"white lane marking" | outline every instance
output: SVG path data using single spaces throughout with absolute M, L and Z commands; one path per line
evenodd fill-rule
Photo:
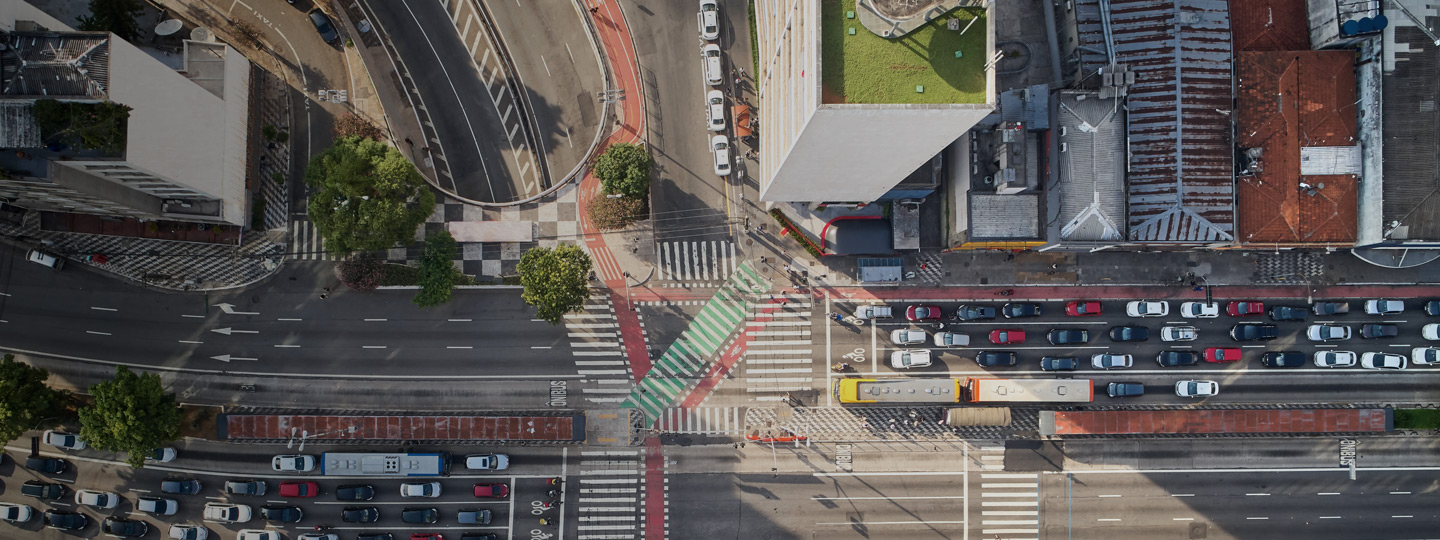
M 180 343 L 195 344 L 202 344 L 204 343 L 200 341 L 184 340 L 179 340 Z
M 1250 520 L 1268 520 L 1268 517 L 1248 517 L 1245 519 Z
M 1192 521 L 1195 519 L 1193 518 L 1172 518 L 1172 521 Z
M 473 349 L 473 346 L 447 346 L 447 349 Z
M 1324 492 L 1320 493 L 1317 493 L 1317 495 L 1322 496 L 1328 496 L 1339 495 L 1342 493 L 1334 492 Z
M 1097 518 L 1097 521 L 1104 522 L 1118 522 L 1122 520 L 1118 518 L 1117 518 Z
M 296 322 L 303 321 L 303 319 L 299 318 L 279 318 L 278 321 L 292 322 Z
M 203 315 L 198 315 L 182 314 L 181 316 L 185 318 L 205 318 L 205 316 Z
M 85 331 L 89 334 L 101 335 L 108 336 L 113 335 L 110 333 L 101 332 L 93 331 L 87 331 L 89 330 Z
M 1412 493 L 1408 491 L 1391 491 L 1393 492 L 1389 492 L 1389 494 L 1394 495 L 1408 495 Z
M 1342 516 L 1319 516 L 1319 519 L 1342 519 Z
M 1119 494 L 1101 494 L 1103 495 L 1098 495 L 1099 498 L 1118 498 L 1123 496 Z
M 530 348 L 535 349 L 551 349 L 554 347 L 550 346 L 533 346 Z
M 276 348 L 298 348 L 302 347 L 300 345 L 288 344 L 278 344 L 273 346 Z
M 362 346 L 362 348 L 367 349 L 384 349 L 388 347 L 386 346 L 379 346 L 365 345 L 367 346 Z
M 1246 496 L 1270 496 L 1270 494 L 1268 493 L 1246 493 Z
M 117 312 L 118 310 L 119 309 L 102 307 L 91 306 L 91 309 L 94 310 L 104 311 Z
M 1195 495 L 1193 494 L 1171 494 L 1172 497 L 1192 497 Z
M 369 318 L 363 320 L 366 322 L 385 322 L 388 320 L 386 319 L 367 319 Z
M 1334 467 L 1298 467 L 1296 468 L 1241 468 L 1219 469 L 1105 469 L 1062 471 L 1041 471 L 1033 474 L 1055 475 L 1088 474 L 1153 474 L 1172 473 L 1191 474 L 1204 472 L 1209 473 L 1242 473 L 1253 474 L 1258 472 L 1293 473 L 1335 471 Z M 1356 471 L 1399 472 L 1432 471 L 1440 471 L 1440 466 L 1394 466 L 1392 467 L 1358 467 Z M 1430 370 L 1439 374 L 1440 370 Z M 1390 492 L 1395 494 L 1410 492 Z M 1136 373 L 1128 370 L 1127 373 Z
M 1390 517 L 1395 518 L 1413 518 L 1413 515 L 1393 515 Z
M 448 319 L 448 322 L 472 322 L 472 319 Z

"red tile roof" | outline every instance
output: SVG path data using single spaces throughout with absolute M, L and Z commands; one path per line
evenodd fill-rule
M 1310 46 L 1307 21 L 1307 9 L 1305 0 L 1242 0 L 1230 2 L 1230 9 L 1233 47 L 1235 51 L 1266 51 L 1309 50 Z

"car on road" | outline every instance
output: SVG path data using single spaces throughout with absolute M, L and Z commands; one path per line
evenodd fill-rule
M 371 523 L 379 521 L 380 517 L 380 512 L 378 508 L 373 506 L 365 507 L 345 507 L 342 511 L 342 521 L 350 523 Z
M 893 311 L 891 307 L 883 305 L 862 305 L 855 308 L 854 315 L 857 319 L 868 320 L 872 319 L 893 318 Z
M 172 540 L 208 540 L 209 530 L 199 526 L 186 524 L 176 524 L 169 527 L 168 534 L 168 538 Z
M 300 521 L 303 517 L 303 512 L 300 507 L 291 505 L 265 505 L 260 508 L 260 514 L 262 519 L 274 522 L 295 523 Z
M 1237 317 L 1252 316 L 1257 316 L 1265 312 L 1264 303 L 1256 301 L 1232 301 L 1227 304 L 1226 311 L 1228 315 Z
M 1041 359 L 1040 367 L 1044 371 L 1073 371 L 1078 368 L 1079 362 L 1077 358 L 1073 357 L 1062 357 L 1046 356 Z
M 891 367 L 898 369 L 903 369 L 921 367 L 928 367 L 932 365 L 931 352 L 927 349 L 917 349 L 913 350 L 894 351 L 891 356 Z
M 178 510 L 179 505 L 177 500 L 167 498 L 148 496 L 142 496 L 137 499 L 136 505 L 136 509 L 142 512 L 157 515 L 174 515 Z
M 1133 356 L 1129 354 L 1101 353 L 1092 355 L 1091 359 L 1092 367 L 1099 369 L 1107 369 L 1128 368 L 1133 365 Z
M 237 532 L 236 540 L 284 540 L 279 532 L 270 530 L 250 529 L 244 529 Z
M 102 531 L 106 534 L 115 537 L 123 538 L 130 537 L 142 537 L 148 534 L 149 528 L 147 523 L 143 521 L 133 520 L 111 517 L 107 517 L 102 522 Z
M 0 503 L 0 520 L 16 523 L 27 522 L 33 518 L 34 509 L 28 505 L 13 503 Z
M 341 485 L 336 488 L 334 493 L 337 500 L 366 501 L 373 499 L 375 491 L 372 485 L 352 484 L 348 485 Z
M 1066 314 L 1070 316 L 1097 316 L 1102 314 L 1101 304 L 1097 301 L 1069 301 L 1066 306 Z
M 1422 338 L 1433 341 L 1440 340 L 1440 323 L 1431 323 L 1423 326 L 1421 332 Z
M 1036 303 L 1016 302 L 1003 304 L 1001 311 L 1002 315 L 1006 318 L 1020 318 L 1037 317 L 1042 314 L 1042 310 L 1041 305 Z
M 1317 301 L 1312 304 L 1312 312 L 1317 316 L 1341 315 L 1349 312 L 1350 306 L 1348 302 L 1344 301 Z
M 1440 348 L 1432 347 L 1420 347 L 1412 349 L 1410 361 L 1419 365 L 1428 365 L 1440 363 Z
M 1143 342 L 1148 340 L 1148 328 L 1143 326 L 1128 325 L 1111 327 L 1108 334 L 1111 340 L 1115 342 Z
M 51 501 L 63 499 L 67 490 L 65 485 L 31 480 L 23 483 L 20 490 L 21 494 L 27 496 L 43 500 Z
M 1303 367 L 1307 364 L 1307 359 L 1304 353 L 1289 351 L 1270 351 L 1263 354 L 1261 362 L 1265 367 L 1274 368 L 1298 368 Z
M 282 497 L 293 498 L 308 498 L 317 496 L 320 492 L 320 488 L 317 482 L 310 481 L 285 481 L 280 483 L 278 494 Z
M 330 18 L 320 8 L 315 8 L 306 13 L 309 19 L 322 39 L 328 43 L 334 43 L 339 37 Z
M 1204 380 L 1184 380 L 1175 383 L 1175 392 L 1177 396 L 1194 398 L 1214 396 L 1218 394 L 1218 383 L 1214 381 Z
M 1143 384 L 1138 382 L 1112 382 L 1107 385 L 1107 395 L 1112 398 L 1133 397 L 1139 396 L 1144 394 L 1145 389 Z
M 52 254 L 37 250 L 29 250 L 26 254 L 26 259 L 31 262 L 45 266 L 54 270 L 59 270 L 63 268 L 64 264 L 64 260 Z
M 1408 366 L 1408 360 L 1403 356 L 1398 354 L 1374 352 L 1367 352 L 1362 354 L 1360 362 L 1360 366 L 1365 369 L 1388 370 L 1405 370 Z
M 723 92 L 719 90 L 711 90 L 707 92 L 706 101 L 706 114 L 707 128 L 711 131 L 722 131 L 726 128 L 725 107 L 725 100 Z
M 1306 308 L 1291 306 L 1274 306 L 1269 311 L 1269 317 L 1274 321 L 1302 321 L 1306 320 L 1310 312 Z
M 1261 323 L 1241 323 L 1233 326 L 1230 332 L 1232 339 L 1236 341 L 1265 341 L 1272 340 L 1278 337 L 1278 328 L 1275 324 Z
M 1199 363 L 1200 359 L 1200 355 L 1197 351 L 1189 350 L 1165 350 L 1157 354 L 1156 361 L 1162 367 L 1174 367 L 1195 365 Z
M 723 82 L 723 70 L 721 54 L 721 50 L 718 45 L 711 43 L 707 43 L 702 48 L 702 59 L 704 75 L 707 83 L 711 86 L 720 86 Z
M 357 536 L 357 540 L 394 540 L 392 533 L 380 532 L 376 532 L 374 533 L 362 533 Z
M 60 474 L 65 472 L 69 467 L 68 462 L 63 459 L 38 456 L 31 456 L 26 458 L 25 463 L 25 467 L 31 470 L 43 473 L 52 474 Z
M 74 499 L 76 505 L 91 506 L 100 509 L 112 509 L 116 507 L 120 499 L 118 495 L 110 492 L 95 490 L 81 489 L 83 490 L 77 490 Z
M 467 509 L 463 508 L 458 510 L 457 515 L 457 521 L 461 524 L 487 525 L 491 523 L 492 517 L 492 512 L 488 509 Z
M 443 536 L 438 533 L 413 533 L 408 540 L 444 540 Z
M 179 455 L 176 449 L 169 447 L 163 447 L 154 450 L 144 459 L 148 462 L 159 463 L 167 463 L 172 461 Z
M 46 430 L 43 435 L 43 443 L 66 450 L 82 450 L 87 447 L 86 443 L 77 435 L 54 430 Z
M 233 480 L 225 482 L 224 489 L 225 493 L 231 495 L 262 496 L 266 494 L 267 490 L 267 485 L 264 481 L 250 479 L 248 480 Z
M 48 510 L 43 513 L 43 520 L 46 526 L 52 528 L 66 530 L 80 530 L 88 527 L 88 519 L 85 515 L 78 513 L 53 510 Z
M 1430 316 L 1440 316 L 1440 300 L 1432 299 L 1424 302 L 1423 309 L 1426 314 Z
M 272 460 L 272 469 L 279 472 L 308 472 L 313 470 L 316 465 L 316 460 L 314 456 L 308 455 L 277 455 Z
M 969 321 L 974 320 L 987 320 L 996 318 L 996 308 L 990 306 L 974 305 L 959 305 L 955 315 L 957 319 Z
M 968 335 L 954 332 L 936 332 L 933 337 L 933 342 L 936 347 L 966 347 L 970 345 L 970 338 Z
M 1193 326 L 1167 326 L 1162 328 L 1161 333 L 1161 340 L 1167 342 L 1184 342 L 1193 341 L 1198 338 L 1198 329 Z
M 730 174 L 731 170 L 731 148 L 728 139 L 725 135 L 716 135 L 711 138 L 711 149 L 713 160 L 714 173 L 718 176 L 726 176 Z
M 697 19 L 700 37 L 704 40 L 711 41 L 717 39 L 720 31 L 718 7 L 717 0 L 701 0 L 699 12 L 697 15 Z
M 891 334 L 892 342 L 897 345 L 909 345 L 922 344 L 927 341 L 927 333 L 921 330 L 905 329 L 896 329 Z
M 1083 344 L 1088 343 L 1089 338 L 1089 334 L 1088 330 L 1076 329 L 1054 329 L 1049 332 L 1047 336 L 1048 341 L 1053 345 Z
M 1211 347 L 1206 349 L 1203 354 L 1204 361 L 1214 363 L 1226 363 L 1239 361 L 1242 357 L 1242 349 L 1236 348 Z
M 506 470 L 509 464 L 509 455 L 496 453 L 494 454 L 474 454 L 466 456 L 466 465 L 467 469 L 474 470 L 493 471 Z
M 478 498 L 495 498 L 502 499 L 508 496 L 510 491 L 508 485 L 504 483 L 480 483 L 474 484 L 473 491 L 473 495 Z
M 201 484 L 198 480 L 182 478 L 171 478 L 162 481 L 160 487 L 161 493 L 174 494 L 181 494 L 185 495 L 196 494 L 200 492 L 202 488 Z
M 1217 318 L 1219 315 L 1219 307 L 1218 303 L 1212 302 L 1207 303 L 1190 301 L 1182 303 L 1180 307 L 1180 315 L 1184 318 Z
M 432 524 L 437 522 L 439 518 L 439 513 L 437 509 L 432 507 L 405 507 L 401 513 L 401 518 L 404 523 L 415 524 Z
M 1127 303 L 1126 310 L 1127 315 L 1133 317 L 1162 317 L 1169 314 L 1169 304 L 1165 301 L 1148 301 L 1140 300 Z
M 1364 303 L 1364 312 L 1369 315 L 1393 315 L 1403 313 L 1404 309 L 1404 302 L 1400 300 L 1386 299 L 1374 299 L 1368 300 Z
M 212 502 L 205 505 L 203 512 L 203 520 L 224 523 L 244 523 L 250 521 L 254 515 L 251 507 L 247 505 L 224 503 L 218 503 Z
M 1310 340 L 1323 342 L 1332 341 L 1341 341 L 1350 339 L 1352 335 L 1351 329 L 1347 326 L 1320 324 L 1312 324 L 1307 329 L 1306 335 Z
M 1007 351 L 981 351 L 976 354 L 975 360 L 978 365 L 982 367 L 1015 366 L 1018 362 L 1018 358 L 1015 353 Z
M 1356 353 L 1349 351 L 1319 351 L 1314 354 L 1314 364 L 1318 367 L 1332 368 L 1339 367 L 1352 367 L 1356 365 L 1357 361 L 1357 357 Z
M 1362 338 L 1370 339 L 1387 338 L 1397 337 L 1399 331 L 1398 326 L 1393 324 L 1380 324 L 1373 323 L 1362 325 L 1360 333 Z
M 441 483 L 437 481 L 435 482 L 411 483 L 402 483 L 400 487 L 400 495 L 403 497 L 418 497 L 433 498 L 441 496 Z
M 913 305 L 906 308 L 906 319 L 911 322 L 930 322 L 939 321 L 943 315 L 942 311 L 938 306 L 930 305 Z
M 1023 344 L 1026 338 L 1025 332 L 1020 329 L 999 329 L 991 331 L 988 337 L 993 344 Z
M 326 533 L 313 532 L 309 533 L 304 533 L 298 536 L 296 540 L 340 540 L 338 535 L 334 533 Z

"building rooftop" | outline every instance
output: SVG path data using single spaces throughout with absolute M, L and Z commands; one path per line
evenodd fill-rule
M 1060 239 L 1070 241 L 1116 242 L 1125 239 L 1125 153 L 1124 112 L 1116 98 L 1099 98 L 1096 92 L 1060 92 L 1056 123 L 1060 129 L 1055 134 L 1064 146 L 1058 156 L 1058 183 L 1051 188 L 1055 195 L 1048 198 L 1057 208 L 1054 225 L 1059 227 Z
M 0 95 L 8 97 L 80 97 L 100 100 L 107 99 L 109 90 L 109 33 L 65 33 L 11 32 L 0 36 L 5 46 L 0 52 Z
M 1390 17 L 1391 29 L 1385 32 L 1385 62 L 1382 80 L 1383 150 L 1383 219 L 1386 230 L 1399 227 L 1390 237 L 1396 239 L 1440 240 L 1440 159 L 1440 140 L 1437 136 L 1440 117 L 1436 107 L 1440 57 L 1432 40 L 1405 16 Z M 1433 10 L 1421 10 L 1422 2 L 1406 2 L 1413 13 L 1424 18 L 1425 24 L 1433 28 L 1440 24 L 1440 19 Z
M 1305 0 L 1244 0 L 1231 2 L 1229 7 L 1233 37 L 1233 50 L 1238 51 L 1266 51 L 1307 50 L 1311 49 L 1308 32 Z
M 969 199 L 969 236 L 972 241 L 997 240 L 1034 240 L 1040 238 L 1039 219 L 1039 195 L 1034 193 L 1003 194 L 971 192 Z
M 986 104 L 987 75 L 985 69 L 987 38 L 986 20 L 981 9 L 963 8 L 938 17 L 914 31 L 895 39 L 887 39 L 868 30 L 858 19 L 846 16 L 857 11 L 856 0 L 821 0 L 821 74 L 823 86 L 823 103 L 831 104 Z M 947 26 L 952 19 L 959 28 L 952 30 Z M 966 31 L 962 32 L 974 19 L 979 19 Z

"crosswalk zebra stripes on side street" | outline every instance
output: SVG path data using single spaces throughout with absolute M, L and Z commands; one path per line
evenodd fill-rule
M 590 297 L 582 311 L 563 315 L 563 320 L 577 368 L 577 373 L 596 384 L 581 387 L 581 394 L 591 403 L 620 403 L 631 390 L 631 377 L 612 302 L 608 295 L 598 294 Z
M 1004 449 L 1002 441 L 972 441 L 976 446 L 976 454 L 971 454 L 981 462 L 980 483 L 981 532 L 984 537 L 1005 540 L 1033 540 L 1039 538 L 1039 473 L 1003 473 Z
M 678 241 L 676 242 L 661 242 L 656 245 L 656 264 L 660 269 L 660 280 L 675 282 L 677 286 L 695 287 L 718 286 L 735 271 L 738 260 L 735 253 L 735 244 L 730 241 Z
M 292 238 L 290 249 L 292 259 L 301 260 L 338 260 L 339 256 L 327 252 L 324 247 L 322 238 L 318 229 L 309 220 L 292 220 L 291 234 Z
M 655 428 L 664 433 L 689 434 L 740 434 L 744 432 L 745 418 L 741 407 L 701 407 L 688 409 L 676 407 L 664 410 Z
M 577 540 L 632 540 L 642 537 L 643 498 L 642 494 L 643 458 L 638 450 L 597 450 L 581 452 L 582 459 L 579 468 L 579 493 L 577 499 L 578 530 Z
M 746 333 L 750 338 L 743 358 L 745 390 L 756 394 L 755 401 L 781 401 L 786 393 L 812 389 L 815 366 L 812 344 L 812 304 L 809 295 L 774 295 L 766 302 L 758 302 L 752 305 L 746 324 Z

